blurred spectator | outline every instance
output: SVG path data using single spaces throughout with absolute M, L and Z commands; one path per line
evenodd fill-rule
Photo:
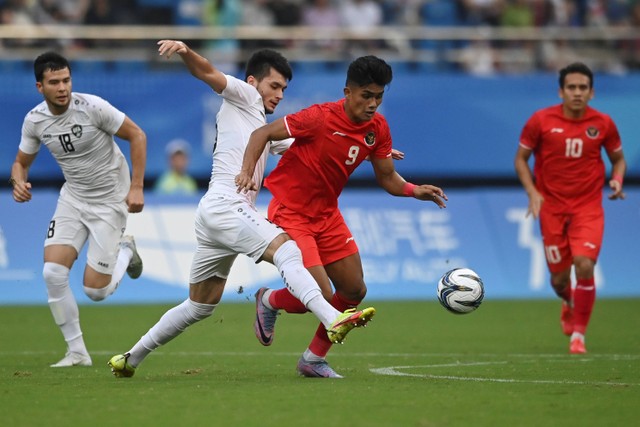
M 498 61 L 498 57 L 497 53 L 491 45 L 490 41 L 481 39 L 473 40 L 462 50 L 459 60 L 464 71 L 472 75 L 480 77 L 488 77 L 494 75 L 498 70 L 497 65 Z
M 165 149 L 169 164 L 169 169 L 159 177 L 155 185 L 154 189 L 157 194 L 170 195 L 192 195 L 197 193 L 197 182 L 187 173 L 187 169 L 189 161 L 190 147 L 188 143 L 181 139 L 175 139 L 168 143 Z
M 463 18 L 466 24 L 471 25 L 481 25 L 498 26 L 500 23 L 502 0 L 461 0 L 463 8 Z
M 340 26 L 340 15 L 338 9 L 331 0 L 308 0 L 302 11 L 302 24 L 307 26 L 314 27 L 316 33 L 321 32 L 329 32 Z M 315 40 L 310 43 L 311 47 L 318 47 L 334 51 L 338 50 L 342 44 L 337 40 Z
M 262 27 L 270 27 L 275 25 L 275 18 L 272 12 L 267 6 L 268 0 L 242 0 L 241 11 L 241 25 L 245 26 Z M 273 40 L 265 39 L 263 40 L 241 40 L 241 47 L 246 50 L 256 50 L 262 48 L 270 48 L 277 47 Z
M 296 2 L 287 0 L 268 0 L 265 5 L 267 9 L 271 11 L 276 26 L 296 26 L 300 25 L 302 20 L 301 15 L 301 8 Z M 295 40 L 291 39 L 284 40 L 279 40 L 274 44 L 278 48 L 294 47 L 295 43 Z
M 381 25 L 383 16 L 380 4 L 373 0 L 345 0 L 340 3 L 339 10 L 341 21 L 345 29 L 350 31 L 354 36 L 362 36 L 367 35 L 370 31 Z M 371 50 L 380 47 L 381 42 L 366 37 L 361 40 L 349 40 L 346 47 L 350 55 L 354 57 L 364 54 L 372 54 Z

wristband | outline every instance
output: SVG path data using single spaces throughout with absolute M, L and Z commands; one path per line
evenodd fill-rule
M 618 182 L 622 187 L 623 183 L 623 176 L 619 174 L 613 174 L 611 179 Z
M 414 197 L 414 195 L 413 191 L 416 186 L 415 184 L 407 182 L 405 182 L 405 183 L 402 190 L 404 196 L 410 197 Z

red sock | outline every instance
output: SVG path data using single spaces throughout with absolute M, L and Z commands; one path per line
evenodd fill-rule
M 288 313 L 305 313 L 308 311 L 304 304 L 291 294 L 288 289 L 284 288 L 278 290 L 274 290 L 269 296 L 269 304 L 275 309 L 284 309 Z
M 326 328 L 321 322 L 317 329 L 314 337 L 309 345 L 309 349 L 316 355 L 324 358 L 333 344 L 328 338 Z M 359 301 L 348 301 L 340 296 L 338 293 L 334 293 L 330 304 L 338 310 L 342 312 L 350 308 L 358 307 Z
M 576 287 L 573 294 L 574 306 L 573 310 L 574 328 L 574 332 L 585 334 L 590 318 L 594 304 L 596 295 L 594 278 L 588 279 L 577 279 Z

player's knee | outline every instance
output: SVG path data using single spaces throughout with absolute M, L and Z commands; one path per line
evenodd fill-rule
M 300 250 L 296 244 L 293 240 L 288 240 L 279 247 L 274 254 L 274 265 L 282 272 L 281 266 L 290 262 L 293 262 L 302 264 L 302 254 Z
M 585 257 L 575 257 L 574 260 L 575 271 L 578 278 L 589 278 L 593 277 L 595 267 L 595 263 L 592 259 Z
M 107 287 L 99 288 L 95 288 L 84 286 L 84 291 L 87 296 L 92 300 L 98 302 L 96 301 L 101 301 L 111 294 L 110 289 Z
M 47 286 L 64 285 L 68 283 L 69 272 L 69 268 L 62 265 L 50 262 L 45 262 L 43 268 L 43 278 Z
M 199 303 L 189 299 L 188 309 L 190 317 L 196 321 L 200 321 L 207 318 L 211 316 L 216 306 L 215 304 L 209 304 Z

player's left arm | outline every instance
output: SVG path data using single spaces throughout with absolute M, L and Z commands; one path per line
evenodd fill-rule
M 416 185 L 408 182 L 401 176 L 396 171 L 391 157 L 383 158 L 372 156 L 371 161 L 375 174 L 377 182 L 389 193 L 395 196 L 413 197 L 420 200 L 433 202 L 441 208 L 446 208 L 445 201 L 449 200 L 441 188 L 429 184 Z
M 147 140 L 146 135 L 142 129 L 134 122 L 130 118 L 125 116 L 124 122 L 117 131 L 115 135 L 120 138 L 126 140 L 130 143 L 130 154 L 132 169 L 131 185 L 126 200 L 129 213 L 136 213 L 141 212 L 144 206 L 144 198 L 143 191 L 146 162 L 146 150 Z
M 623 182 L 627 167 L 622 149 L 610 153 L 606 152 L 612 165 L 611 178 L 609 181 L 609 186 L 613 192 L 607 197 L 611 200 L 624 199 L 626 194 L 623 191 Z

